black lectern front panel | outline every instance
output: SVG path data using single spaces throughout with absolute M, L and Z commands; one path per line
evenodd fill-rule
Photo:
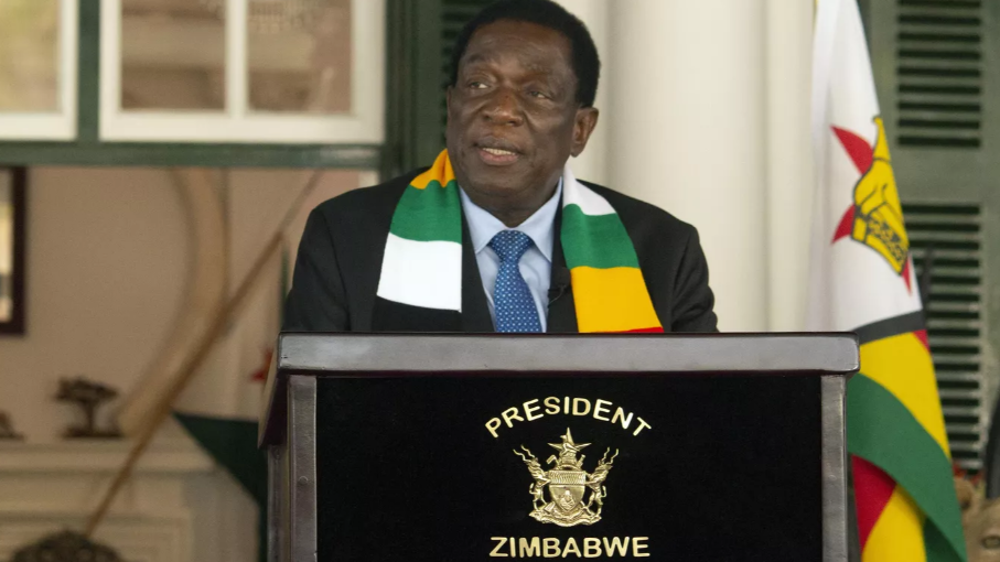
M 688 377 L 637 377 L 628 378 L 476 377 L 319 378 L 316 405 L 316 460 L 319 561 L 455 561 L 544 558 L 600 559 L 812 561 L 822 560 L 823 526 L 820 384 L 819 377 L 773 376 L 714 377 L 704 374 Z

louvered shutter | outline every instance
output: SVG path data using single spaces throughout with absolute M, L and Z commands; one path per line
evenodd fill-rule
M 928 338 L 932 351 L 953 459 L 968 469 L 980 469 L 985 436 L 983 428 L 988 415 L 984 408 L 983 379 L 982 305 L 983 297 L 981 208 L 977 205 L 909 204 L 904 209 L 915 267 L 924 298 Z
M 981 145 L 982 89 L 982 6 L 980 0 L 900 0 L 898 18 L 897 74 L 898 78 L 896 106 L 898 113 L 896 132 L 899 146 L 954 147 L 977 148 Z
M 974 471 L 984 467 L 984 446 L 997 391 L 998 363 L 996 334 L 1000 334 L 998 293 L 990 287 L 1000 284 L 1000 263 L 990 257 L 1000 255 L 1000 206 L 998 136 L 997 72 L 998 23 L 1000 3 L 977 0 L 876 0 L 866 2 L 866 16 L 874 71 L 883 114 L 888 125 L 894 168 L 902 200 L 916 268 L 926 299 L 927 326 L 953 458 L 963 467 Z

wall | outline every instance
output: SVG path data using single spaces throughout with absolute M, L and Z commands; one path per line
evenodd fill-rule
M 0 410 L 9 412 L 18 430 L 34 443 L 49 443 L 59 440 L 63 428 L 77 420 L 72 406 L 54 401 L 59 377 L 82 375 L 114 386 L 126 396 L 147 370 L 183 304 L 192 251 L 187 212 L 169 173 L 156 169 L 38 168 L 29 173 L 28 252 L 28 334 L 23 337 L 0 337 Z M 228 199 L 232 243 L 229 271 L 232 285 L 240 280 L 312 172 L 277 170 L 239 170 L 231 173 Z M 359 182 L 357 172 L 327 172 L 302 206 L 305 210 Z M 286 235 L 293 256 L 305 221 L 306 211 L 298 213 Z M 103 419 L 109 422 L 113 403 Z
M 128 451 L 129 440 L 94 442 L 61 440 L 61 433 L 68 424 L 79 421 L 72 405 L 53 401 L 59 376 L 83 375 L 118 388 L 123 396 L 103 412 L 102 422 L 110 423 L 115 409 L 137 389 L 151 371 L 190 293 L 188 283 L 195 251 L 189 208 L 172 174 L 160 169 L 39 168 L 30 171 L 28 226 L 28 333 L 23 337 L 0 337 L 0 411 L 8 412 L 25 442 L 0 442 L 0 559 L 4 559 L 19 546 L 62 527 L 81 528 Z M 253 559 L 254 503 L 172 422 L 166 423 L 95 537 L 121 549 L 128 559 L 152 562 L 232 561 Z M 216 187 L 227 209 L 228 273 L 230 288 L 240 282 L 314 172 L 287 170 L 240 170 L 229 172 L 226 185 Z M 284 233 L 293 257 L 309 209 L 323 200 L 375 179 L 369 174 L 347 171 L 321 172 L 314 187 Z
M 152 353 L 160 345 L 179 307 L 185 288 L 187 241 L 184 211 L 167 174 L 156 170 L 94 170 L 71 168 L 31 169 L 28 185 L 27 334 L 24 338 L 0 337 L 0 409 L 9 412 L 18 428 L 31 442 L 44 443 L 58 440 L 64 427 L 76 420 L 73 406 L 53 401 L 60 377 L 83 375 L 127 391 L 148 366 Z
M 728 331 L 796 330 L 803 327 L 812 178 L 809 128 L 812 3 L 777 0 L 699 0 L 559 0 L 587 24 L 597 44 L 603 63 L 597 106 L 601 112 L 598 128 L 585 153 L 571 163 L 577 174 L 659 206 L 698 228 L 709 264 L 721 329 Z

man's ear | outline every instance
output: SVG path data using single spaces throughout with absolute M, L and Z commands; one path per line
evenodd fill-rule
M 591 135 L 595 128 L 598 121 L 599 114 L 599 110 L 593 107 L 587 107 L 578 109 L 575 116 L 573 135 L 573 142 L 571 151 L 571 155 L 575 157 L 583 152 Z

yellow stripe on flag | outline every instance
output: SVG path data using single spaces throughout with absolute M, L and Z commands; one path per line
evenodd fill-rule
M 455 178 L 453 168 L 449 159 L 446 151 L 442 151 L 437 158 L 431 168 L 421 174 L 411 181 L 411 186 L 421 190 L 426 188 L 432 181 L 438 181 L 442 187 L 445 187 L 449 182 Z
M 941 447 L 950 459 L 950 453 L 939 398 L 932 360 L 928 350 L 911 332 L 863 344 L 860 353 L 860 366 L 863 373 L 880 384 L 893 394 L 913 415 L 923 427 Z
M 571 269 L 571 278 L 579 331 L 583 333 L 588 332 L 620 332 L 658 327 L 660 324 L 647 291 L 642 274 L 638 268 L 622 267 L 603 269 L 582 266 Z
M 898 484 L 872 530 L 862 552 L 862 562 L 926 562 L 926 554 L 923 537 L 924 516 L 911 498 Z

